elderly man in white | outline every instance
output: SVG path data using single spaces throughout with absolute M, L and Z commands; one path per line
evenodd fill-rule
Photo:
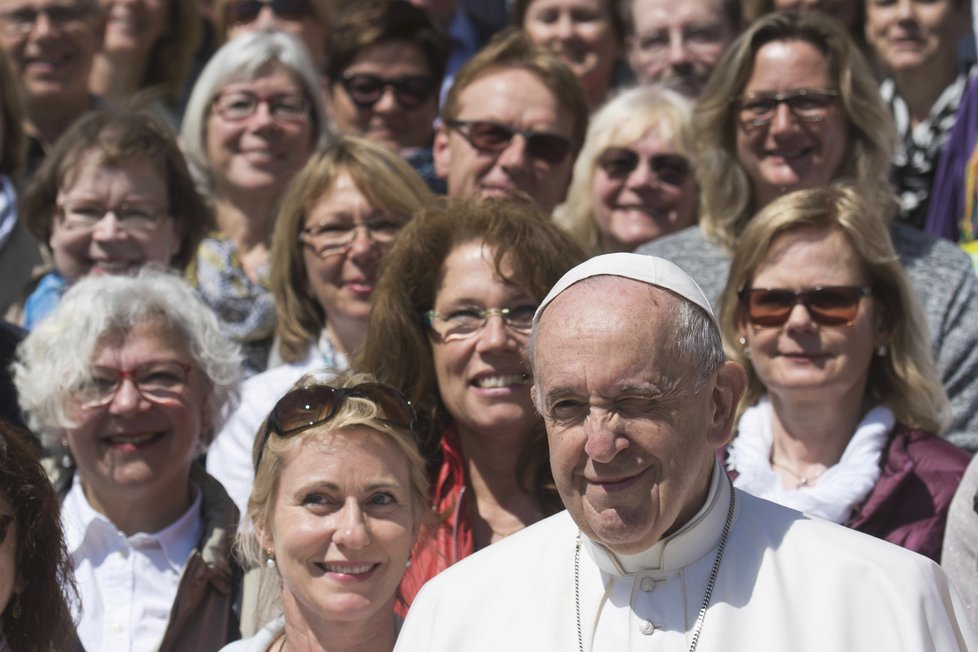
M 961 604 L 940 568 L 922 556 L 858 532 L 790 510 L 733 489 L 714 455 L 728 441 L 746 380 L 742 366 L 725 360 L 713 311 L 697 284 L 666 260 L 634 254 L 608 254 L 584 262 L 559 281 L 538 309 L 529 351 L 534 373 L 533 395 L 547 426 L 554 477 L 566 510 L 468 558 L 430 581 L 415 600 L 398 640 L 396 651 L 528 651 L 723 650 L 836 652 L 874 650 L 917 652 L 978 649 L 978 640 L 964 619 Z

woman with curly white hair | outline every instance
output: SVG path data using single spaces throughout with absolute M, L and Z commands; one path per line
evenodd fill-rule
M 145 269 L 136 276 L 88 276 L 68 291 L 55 310 L 21 343 L 13 372 L 21 406 L 50 451 L 61 449 L 48 466 L 62 498 L 62 517 L 80 595 L 72 607 L 81 646 L 90 651 L 112 649 L 213 650 L 240 636 L 235 608 L 241 575 L 230 553 L 239 513 L 223 488 L 194 461 L 212 438 L 217 420 L 239 376 L 240 353 L 223 335 L 214 316 L 179 276 Z

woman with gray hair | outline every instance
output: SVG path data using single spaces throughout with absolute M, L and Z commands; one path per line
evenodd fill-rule
M 284 32 L 259 31 L 236 38 L 221 48 L 204 68 L 189 99 L 181 133 L 182 146 L 201 189 L 213 202 L 217 230 L 203 241 L 187 275 L 207 304 L 217 313 L 224 331 L 244 348 L 246 373 L 253 374 L 265 368 L 275 325 L 275 304 L 268 286 L 271 238 L 279 204 L 288 184 L 317 147 L 326 142 L 328 133 L 318 76 L 302 43 Z
M 576 160 L 566 202 L 556 209 L 555 218 L 593 254 L 621 251 L 631 252 L 646 242 L 692 225 L 696 220 L 698 187 L 690 163 L 693 147 L 690 101 L 676 92 L 653 84 L 627 90 L 611 99 L 596 112 L 590 121 L 585 142 Z
M 240 573 L 230 553 L 239 513 L 221 485 L 193 462 L 208 443 L 239 375 L 240 353 L 224 336 L 215 317 L 180 277 L 145 269 L 136 276 L 88 276 L 68 291 L 56 309 L 21 343 L 13 370 L 21 407 L 50 450 L 61 449 L 62 457 L 47 466 L 63 500 L 62 517 L 79 589 L 78 600 L 72 604 L 80 642 L 89 651 L 111 649 L 214 650 L 239 636 L 236 612 Z

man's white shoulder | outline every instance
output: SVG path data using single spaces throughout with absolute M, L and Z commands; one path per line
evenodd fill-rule
M 442 572 L 423 587 L 412 605 L 398 639 L 396 651 L 436 651 L 521 649 L 559 649 L 553 646 L 563 635 L 576 636 L 573 627 L 562 634 L 558 629 L 567 627 L 565 613 L 573 613 L 573 562 L 578 528 L 566 512 L 560 512 L 474 554 Z

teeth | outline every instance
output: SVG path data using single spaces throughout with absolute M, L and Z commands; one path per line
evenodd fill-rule
M 360 565 L 356 566 L 344 565 L 340 565 L 324 563 L 322 566 L 329 572 L 340 573 L 354 575 L 366 573 L 371 570 L 374 566 L 373 564 Z
M 487 388 L 500 388 L 524 384 L 524 379 L 522 375 L 500 375 L 496 376 L 488 376 L 477 379 L 475 383 L 478 387 Z
M 156 436 L 155 432 L 150 434 L 134 435 L 120 435 L 109 437 L 110 441 L 115 444 L 140 444 L 148 442 Z
M 101 261 L 95 261 L 93 265 L 106 272 L 114 274 L 119 274 L 127 272 L 135 267 L 130 261 L 117 261 L 103 260 Z

